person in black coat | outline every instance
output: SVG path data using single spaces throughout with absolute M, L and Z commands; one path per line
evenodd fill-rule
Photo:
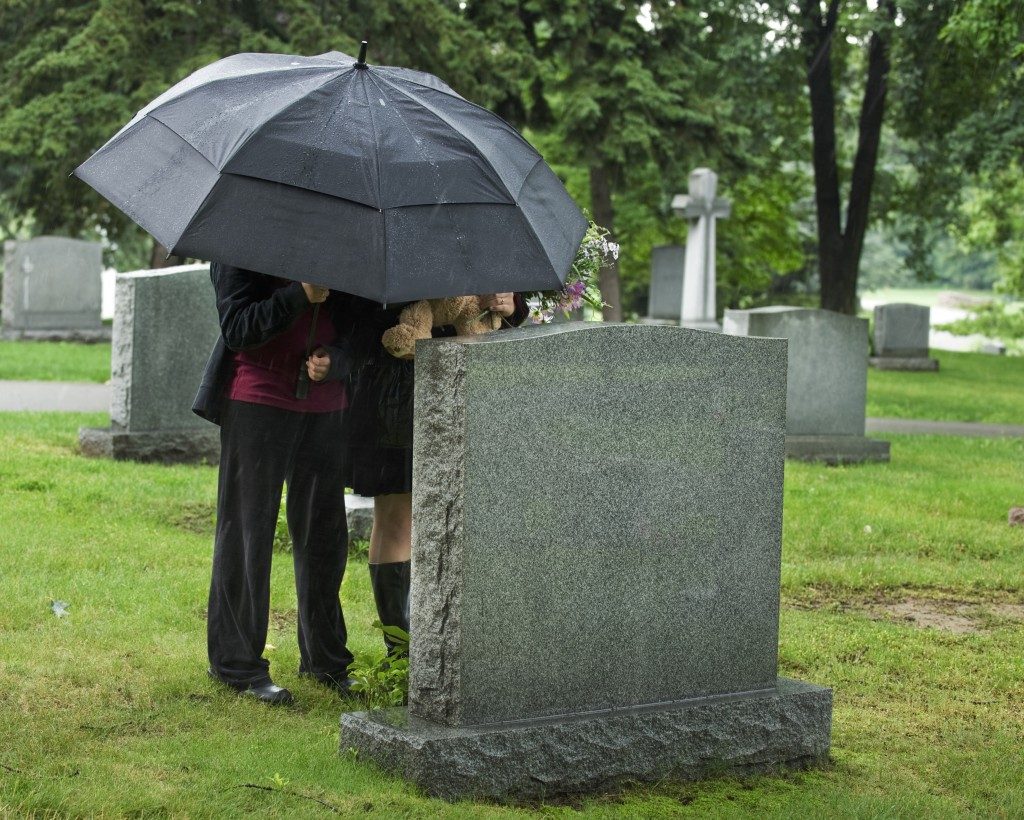
M 211 269 L 222 334 L 211 356 L 192 410 L 222 428 L 216 528 L 207 624 L 209 675 L 238 691 L 275 705 L 293 702 L 289 691 L 274 684 L 264 652 L 268 628 L 272 548 L 284 483 L 288 486 L 286 513 L 292 541 L 298 607 L 297 624 L 300 672 L 344 694 L 348 689 L 347 667 L 352 661 L 339 595 L 347 557 L 347 530 L 344 501 L 343 415 L 348 401 L 345 381 L 352 361 L 344 343 L 354 298 L 307 283 L 294 282 L 213 262 Z M 305 383 L 305 396 L 300 398 L 300 375 Z

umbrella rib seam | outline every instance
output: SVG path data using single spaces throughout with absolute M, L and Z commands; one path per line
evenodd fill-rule
M 200 151 L 174 129 L 156 117 L 151 114 L 146 114 L 140 122 L 149 119 L 176 136 L 184 144 L 188 146 L 215 170 L 217 176 L 204 196 L 202 201 L 193 213 L 184 227 L 171 246 L 168 246 L 168 254 L 174 254 L 181 240 L 188 232 L 197 216 L 202 210 L 220 180 L 220 170 Z
M 323 82 L 306 92 L 298 98 L 282 106 L 269 116 L 242 141 L 231 153 L 227 158 L 225 162 L 225 166 L 240 153 L 251 140 L 270 122 L 292 107 L 298 104 L 305 99 L 311 94 L 323 88 L 324 86 L 343 75 L 345 71 L 353 69 L 348 68 L 335 72 Z
M 517 207 L 532 236 L 544 257 L 548 262 L 556 282 L 556 288 L 560 288 L 564 287 L 564 283 L 560 281 L 554 262 L 551 257 L 536 231 L 531 221 L 524 210 L 519 206 L 517 200 Z M 533 172 L 544 161 L 541 157 L 531 168 L 529 173 L 524 178 L 523 187 L 525 187 L 525 183 Z
M 381 219 L 383 250 L 383 284 L 384 304 L 387 304 L 388 291 L 387 287 L 388 253 L 387 219 L 384 213 L 381 191 L 381 179 L 382 173 L 378 142 L 378 135 L 372 106 L 365 83 L 362 84 L 366 100 L 368 116 L 373 134 L 374 157 L 376 172 L 378 210 L 381 215 Z M 363 76 L 369 76 L 369 71 L 362 71 Z
M 437 113 L 429 106 L 392 82 L 385 77 L 380 78 L 393 89 L 421 107 L 425 111 L 461 136 L 467 143 L 476 149 L 477 154 L 492 172 L 497 181 L 513 200 L 518 205 L 518 198 L 512 192 L 490 160 L 475 144 L 469 137 L 453 124 Z
M 228 164 L 262 129 L 269 122 L 279 116 L 289 108 L 296 105 L 307 97 L 344 73 L 344 69 L 340 71 L 335 72 L 321 83 L 308 91 L 300 97 L 285 104 L 273 112 L 248 135 L 239 145 L 235 147 L 225 159 L 224 166 Z M 219 173 L 224 173 L 223 168 L 217 166 L 198 148 L 183 136 L 157 117 L 152 112 L 145 115 L 160 123 L 176 134 L 187 144 L 202 155 Z
M 525 139 L 519 131 L 506 120 L 497 114 L 483 106 L 473 102 L 456 93 L 453 99 L 459 100 L 466 103 L 470 106 L 479 110 L 496 119 L 505 125 L 514 136 L 520 140 L 530 149 L 539 154 L 534 146 Z M 441 93 L 448 93 L 410 78 L 400 76 L 399 79 L 413 84 L 428 90 L 435 90 Z M 398 90 L 403 91 L 399 87 L 385 77 L 383 79 Z

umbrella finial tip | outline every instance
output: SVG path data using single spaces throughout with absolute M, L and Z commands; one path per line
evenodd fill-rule
M 365 61 L 368 43 L 366 40 L 361 41 L 358 59 L 356 63 L 356 67 L 365 68 L 367 65 Z

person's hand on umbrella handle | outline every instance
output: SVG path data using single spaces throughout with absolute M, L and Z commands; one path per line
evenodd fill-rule
M 307 372 L 311 381 L 316 382 L 321 382 L 326 378 L 329 372 L 331 364 L 331 360 L 329 352 L 324 347 L 319 347 L 313 351 L 307 361 Z
M 329 294 L 329 289 L 318 285 L 302 282 L 302 286 L 308 300 L 312 304 L 323 303 L 327 298 Z
M 506 318 L 512 316 L 515 311 L 515 303 L 514 294 L 510 292 L 484 295 L 479 296 L 481 302 L 481 307 Z

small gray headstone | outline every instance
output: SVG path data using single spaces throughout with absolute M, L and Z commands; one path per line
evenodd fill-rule
M 771 339 L 743 339 L 676 327 L 578 323 L 419 343 L 417 350 L 414 453 L 412 614 L 409 707 L 403 710 L 343 715 L 341 741 L 440 795 L 515 798 L 598 788 L 628 778 L 697 777 L 711 770 L 749 771 L 775 764 L 821 762 L 829 750 L 830 691 L 777 679 L 777 658 L 785 417 L 785 342 Z M 510 470 L 508 441 L 520 441 Z
M 723 332 L 739 336 L 785 338 L 789 340 L 789 357 L 787 383 L 787 455 L 797 459 L 838 463 L 889 460 L 889 444 L 865 438 L 866 398 L 868 355 L 867 320 L 830 311 L 786 306 L 773 306 L 748 310 L 726 310 Z
M 653 247 L 651 258 L 651 280 L 648 303 L 648 317 L 652 319 L 672 321 L 678 323 L 681 313 L 683 282 L 686 253 L 684 246 L 674 245 L 666 245 Z
M 904 303 L 892 303 L 874 307 L 874 355 L 871 359 L 871 365 L 879 369 L 896 370 L 938 370 L 938 362 L 928 356 L 930 321 L 930 307 Z
M 109 430 L 82 429 L 79 444 L 87 454 L 139 460 L 176 461 L 215 460 L 219 451 L 218 429 L 193 414 L 190 408 L 211 350 L 220 334 L 214 293 L 207 263 L 118 274 L 115 285 L 115 315 L 113 327 L 111 425 Z
M 101 295 L 102 249 L 99 243 L 61 237 L 44 237 L 27 240 L 10 240 L 5 242 L 2 311 L 2 333 L 4 338 L 45 339 L 60 339 L 94 341 L 110 337 L 101 322 Z

